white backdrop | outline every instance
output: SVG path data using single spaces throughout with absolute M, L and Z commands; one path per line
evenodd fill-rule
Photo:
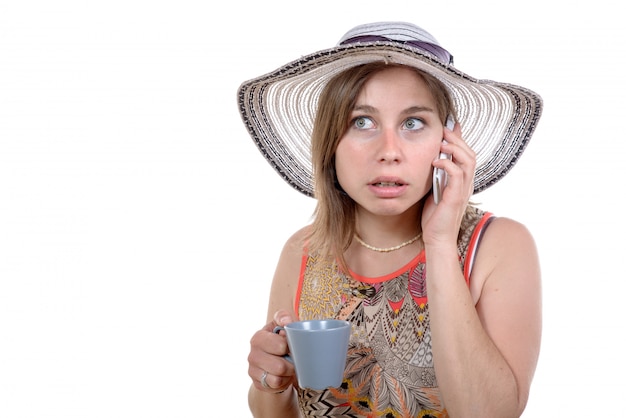
M 428 29 L 455 57 L 456 66 L 471 75 L 524 85 L 539 92 L 546 102 L 543 117 L 523 158 L 504 181 L 476 197 L 487 210 L 525 222 L 534 233 L 543 261 L 545 318 L 542 354 L 525 417 L 625 416 L 622 399 L 626 391 L 623 298 L 624 217 L 617 202 L 624 197 L 625 155 L 623 120 L 625 37 L 619 11 L 603 0 L 588 4 L 532 0 L 505 5 L 495 1 L 410 2 L 406 1 L 233 2 L 118 0 L 105 2 L 0 0 L 0 417 L 247 417 L 247 356 L 251 334 L 264 324 L 269 285 L 282 243 L 296 229 L 309 221 L 314 202 L 294 191 L 276 175 L 254 146 L 238 116 L 235 92 L 240 83 L 305 54 L 333 45 L 352 25 L 377 20 L 410 20 Z

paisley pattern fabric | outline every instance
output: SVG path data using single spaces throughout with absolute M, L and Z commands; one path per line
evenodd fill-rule
M 320 391 L 298 388 L 300 408 L 305 416 L 334 417 L 448 417 L 439 392 L 433 365 L 426 281 L 427 266 L 423 250 L 417 257 L 396 272 L 382 277 L 372 278 L 342 273 L 335 264 L 311 254 L 305 254 L 296 307 L 300 320 L 331 318 L 345 319 L 352 323 L 352 332 L 343 384 L 338 388 L 330 388 Z M 466 256 L 478 241 L 477 237 L 491 215 L 471 207 L 466 213 L 459 237 L 460 264 L 466 265 Z

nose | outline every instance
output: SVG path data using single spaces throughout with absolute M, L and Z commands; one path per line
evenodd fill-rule
M 392 129 L 388 129 L 383 131 L 382 131 L 379 143 L 380 145 L 378 153 L 378 162 L 397 162 L 401 160 L 402 151 L 401 150 L 400 138 L 397 132 Z

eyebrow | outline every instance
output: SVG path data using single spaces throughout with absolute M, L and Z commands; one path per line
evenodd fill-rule
M 426 106 L 412 106 L 402 111 L 403 114 L 413 114 L 423 112 L 433 112 L 434 114 L 434 109 Z M 353 111 L 358 111 L 368 113 L 374 113 L 378 110 L 374 107 L 369 105 L 358 105 L 354 107 Z
M 424 112 L 430 112 L 434 114 L 435 110 L 429 107 L 425 106 L 413 106 L 408 108 L 403 111 L 404 114 L 410 114 Z

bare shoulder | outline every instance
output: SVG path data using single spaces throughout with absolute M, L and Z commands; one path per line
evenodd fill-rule
M 292 311 L 297 291 L 306 241 L 308 234 L 308 227 L 303 227 L 288 238 L 283 247 L 275 271 L 272 283 L 268 311 L 268 318 L 271 318 L 277 310 L 282 309 Z
M 288 238 L 283 247 L 281 253 L 277 268 L 277 273 L 286 270 L 291 271 L 295 268 L 299 269 L 300 263 L 303 256 L 309 229 L 308 227 L 303 227 L 294 233 Z
M 522 280 L 528 284 L 535 283 L 540 279 L 539 268 L 539 259 L 534 239 L 529 229 L 523 224 L 515 220 L 504 217 L 499 217 L 494 219 L 486 230 L 482 239 L 476 256 L 475 267 L 471 277 L 473 293 L 476 300 L 486 287 L 490 285 L 500 288 L 504 282 L 508 282 L 507 286 L 514 285 L 514 280 Z
M 531 233 L 527 227 L 518 221 L 504 217 L 496 217 L 488 228 L 487 228 L 485 236 L 487 241 L 495 241 L 495 245 L 501 245 L 505 241 L 511 244 L 530 245 L 534 246 L 534 240 Z
M 286 242 L 283 248 L 283 252 L 291 253 L 294 252 L 301 254 L 306 242 L 310 228 L 309 226 L 305 226 L 298 230 L 289 237 Z

